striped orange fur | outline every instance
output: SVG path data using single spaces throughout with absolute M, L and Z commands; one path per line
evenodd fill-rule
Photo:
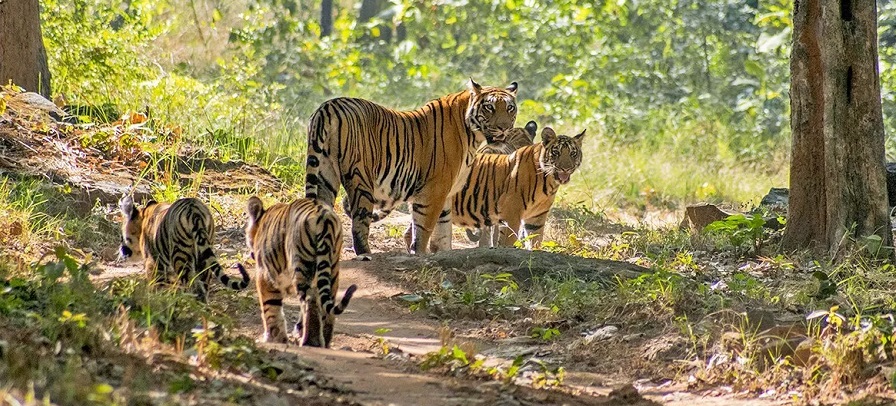
M 339 98 L 324 102 L 313 115 L 309 123 L 306 190 L 305 196 L 333 205 L 340 184 L 346 191 L 344 205 L 352 220 L 352 236 L 354 252 L 358 255 L 369 254 L 368 236 L 370 223 L 382 219 L 399 203 L 411 202 L 413 235 L 409 250 L 412 254 L 450 248 L 450 240 L 429 241 L 436 227 L 450 230 L 449 196 L 460 189 L 475 155 L 476 147 L 484 141 L 490 142 L 503 141 L 505 131 L 513 127 L 516 115 L 516 82 L 506 88 L 484 87 L 471 80 L 469 90 L 448 95 L 432 101 L 414 111 L 396 111 L 363 99 Z
M 310 199 L 299 199 L 288 204 L 276 204 L 266 209 L 259 198 L 252 196 L 247 204 L 248 223 L 246 229 L 247 246 L 256 262 L 256 281 L 265 332 L 262 340 L 268 342 L 286 342 L 287 336 L 285 320 L 282 309 L 282 301 L 285 294 L 298 295 L 302 309 L 296 328 L 302 345 L 321 347 L 329 347 L 332 339 L 336 316 L 345 310 L 356 288 L 353 284 L 347 289 L 340 303 L 336 304 L 336 293 L 338 289 L 342 235 L 341 221 L 330 206 Z
M 223 271 L 212 248 L 214 243 L 214 222 L 208 207 L 196 198 L 179 199 L 172 204 L 149 201 L 144 208 L 136 208 L 130 196 L 120 200 L 120 208 L 123 215 L 121 255 L 125 258 L 135 254 L 143 256 L 146 275 L 152 282 L 168 282 L 179 280 L 190 286 L 199 300 L 206 301 L 208 292 L 207 285 L 213 275 L 224 285 L 232 289 L 240 290 L 248 287 L 249 277 L 242 265 L 238 265 L 242 280 L 232 280 Z

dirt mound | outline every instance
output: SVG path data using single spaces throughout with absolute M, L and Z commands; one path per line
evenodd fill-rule
M 140 114 L 127 115 L 120 120 L 107 124 L 74 124 L 58 121 L 51 102 L 38 96 L 22 97 L 27 94 L 7 87 L 0 90 L 0 173 L 14 177 L 40 177 L 70 189 L 75 202 L 73 208 L 80 213 L 88 213 L 98 199 L 101 204 L 114 204 L 126 192 L 132 192 L 138 201 L 148 198 L 151 193 L 151 178 L 162 176 L 181 185 L 200 184 L 207 190 L 230 192 L 241 190 L 274 190 L 282 188 L 282 183 L 262 167 L 237 161 L 225 162 L 203 154 L 180 150 L 180 129 L 157 125 Z M 144 141 L 152 141 L 157 151 L 143 150 Z
M 383 263 L 386 267 L 399 270 L 421 269 L 425 267 L 469 271 L 493 272 L 497 270 L 510 273 L 518 283 L 525 284 L 534 277 L 551 274 L 560 271 L 571 272 L 581 279 L 588 281 L 613 281 L 615 277 L 634 278 L 646 273 L 651 273 L 651 270 L 628 262 L 577 257 L 542 251 L 531 251 L 512 248 L 495 248 L 485 249 L 471 248 L 458 250 L 445 251 L 429 255 L 413 256 L 391 253 L 374 254 L 370 260 Z

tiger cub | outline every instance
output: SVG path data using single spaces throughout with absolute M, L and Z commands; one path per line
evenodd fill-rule
M 533 144 L 537 129 L 537 123 L 534 121 L 528 121 L 523 129 L 518 127 L 510 129 L 505 132 L 505 139 L 503 142 L 487 143 L 482 145 L 477 151 L 478 154 L 502 154 L 509 155 L 519 148 Z M 479 247 L 490 246 L 497 244 L 498 231 L 499 225 L 492 225 L 490 232 L 484 229 L 466 229 L 467 238 L 472 242 L 479 242 Z M 488 242 L 480 237 L 483 235 L 490 235 L 493 240 Z
M 477 150 L 477 154 L 503 154 L 507 155 L 524 146 L 532 145 L 537 131 L 537 123 L 534 121 L 528 121 L 524 128 L 515 127 L 505 131 L 504 136 L 504 140 L 500 142 L 485 143 Z
M 483 235 L 493 247 L 496 238 L 500 240 L 498 245 L 511 246 L 520 238 L 528 236 L 525 246 L 529 249 L 539 246 L 543 238 L 542 231 L 559 186 L 568 183 L 573 172 L 580 166 L 582 158 L 582 142 L 585 130 L 573 137 L 556 134 L 552 128 L 546 126 L 541 133 L 542 142 L 521 148 L 509 155 L 483 154 L 476 157 L 463 188 L 453 198 L 451 206 L 453 224 L 469 228 L 480 228 L 500 224 L 506 225 L 512 232 L 504 233 L 498 238 Z M 491 229 L 484 229 L 487 235 Z
M 214 222 L 208 207 L 196 198 L 179 199 L 172 204 L 149 201 L 144 208 L 138 209 L 129 195 L 119 202 L 120 210 L 124 217 L 121 228 L 122 232 L 122 244 L 119 251 L 123 258 L 142 254 L 146 274 L 150 281 L 163 283 L 178 279 L 192 288 L 193 293 L 203 302 L 207 300 L 208 290 L 207 286 L 213 274 L 224 286 L 240 291 L 248 286 L 249 277 L 243 266 L 237 265 L 243 280 L 231 280 L 223 271 L 212 248 L 214 241 Z
M 299 199 L 289 204 L 277 204 L 265 209 L 261 200 L 253 195 L 247 203 L 248 222 L 246 228 L 246 242 L 252 257 L 256 262 L 256 281 L 265 332 L 263 338 L 265 342 L 287 342 L 287 335 L 282 303 L 285 294 L 298 295 L 301 303 L 301 317 L 296 326 L 296 333 L 300 335 L 300 344 L 309 346 L 330 347 L 336 316 L 343 313 L 357 287 L 353 284 L 346 290 L 340 303 L 336 305 L 336 293 L 338 289 L 340 258 L 343 243 L 341 222 L 330 206 L 311 199 Z

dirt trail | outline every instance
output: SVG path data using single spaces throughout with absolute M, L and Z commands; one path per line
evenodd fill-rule
M 340 285 L 342 291 L 351 284 L 357 284 L 359 288 L 346 312 L 338 318 L 332 349 L 327 350 L 289 345 L 258 344 L 262 348 L 301 358 L 301 365 L 310 365 L 331 384 L 345 391 L 347 398 L 365 405 L 465 405 L 488 404 L 504 405 L 557 404 L 583 405 L 626 404 L 711 405 L 773 405 L 782 403 L 759 400 L 739 400 L 730 396 L 704 397 L 688 392 L 681 384 L 661 386 L 650 383 L 635 386 L 646 400 L 631 394 L 611 395 L 612 388 L 625 383 L 612 378 L 579 371 L 568 371 L 563 391 L 544 391 L 492 381 L 482 381 L 422 372 L 417 364 L 423 355 L 441 348 L 440 331 L 441 323 L 428 317 L 422 312 L 412 312 L 391 298 L 404 292 L 395 279 L 388 276 L 396 270 L 384 269 L 381 261 L 354 261 L 354 254 L 347 248 L 344 253 Z M 132 262 L 125 264 L 108 262 L 101 265 L 103 272 L 95 277 L 99 281 L 123 277 L 141 272 L 138 263 Z M 263 331 L 257 309 L 237 317 L 240 328 L 233 332 L 257 339 Z M 503 345 L 509 347 L 511 343 L 491 342 L 473 339 L 479 350 L 485 353 L 500 353 Z M 404 224 L 405 216 L 395 216 L 383 223 L 374 225 L 374 233 L 385 234 L 387 228 Z M 294 298 L 287 298 L 284 304 L 287 317 L 290 321 L 296 317 L 299 305 Z M 243 248 L 236 241 L 230 241 L 218 250 L 229 254 Z M 378 244 L 394 252 L 399 244 L 397 238 Z M 380 349 L 384 342 L 389 346 L 390 354 L 383 357 Z M 251 287 L 244 295 L 255 297 Z M 492 357 L 491 362 L 510 362 Z M 232 234 L 234 230 L 223 230 Z

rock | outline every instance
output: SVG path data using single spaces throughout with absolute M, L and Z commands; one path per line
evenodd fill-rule
M 686 206 L 684 218 L 679 225 L 679 229 L 683 230 L 688 228 L 692 231 L 701 232 L 707 225 L 719 220 L 723 220 L 729 216 L 738 213 L 731 211 L 723 210 L 715 205 L 706 203 L 702 204 Z
M 685 210 L 685 215 L 679 226 L 680 230 L 690 229 L 693 232 L 700 232 L 707 226 L 713 222 L 726 219 L 729 216 L 742 213 L 722 209 L 712 204 L 702 204 L 687 206 Z M 782 229 L 784 225 L 777 216 L 763 217 L 764 222 L 763 227 L 776 231 Z M 752 214 L 744 214 L 749 218 Z
M 782 187 L 778 188 L 772 187 L 769 191 L 760 201 L 760 206 L 768 209 L 771 211 L 778 211 L 782 210 L 786 211 L 789 203 L 789 189 Z
M 595 330 L 583 332 L 584 340 L 589 343 L 596 341 L 600 341 L 608 339 L 616 335 L 618 331 L 618 327 L 610 325 L 606 325 Z

